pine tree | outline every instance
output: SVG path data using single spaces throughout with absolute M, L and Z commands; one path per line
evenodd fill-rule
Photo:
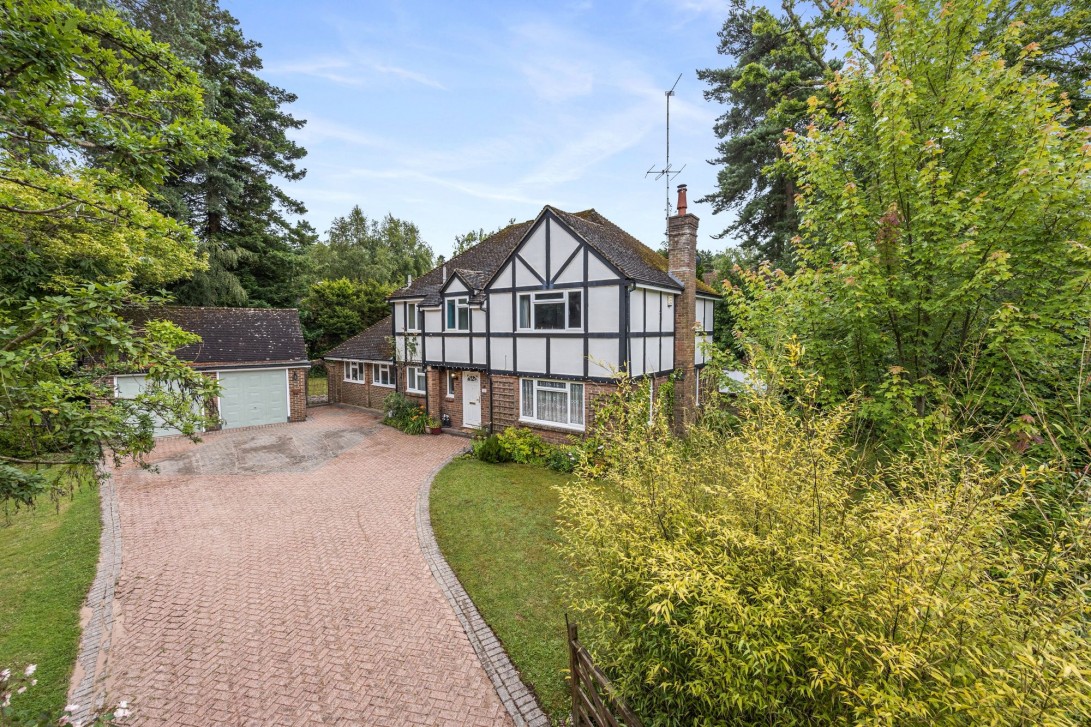
M 205 91 L 206 114 L 232 130 L 228 151 L 203 163 L 178 168 L 158 190 L 162 210 L 196 230 L 210 267 L 174 289 L 178 302 L 200 305 L 292 305 L 305 291 L 300 233 L 289 219 L 306 213 L 303 205 L 279 188 L 278 180 L 299 181 L 306 172 L 295 165 L 307 152 L 287 137 L 288 130 L 300 128 L 305 124 L 281 109 L 295 100 L 296 96 L 261 79 L 260 44 L 246 38 L 233 15 L 219 7 L 217 0 L 111 0 L 137 27 L 150 31 L 155 39 L 166 43 L 198 73 Z

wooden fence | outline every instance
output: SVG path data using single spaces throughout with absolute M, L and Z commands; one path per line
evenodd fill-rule
M 567 628 L 572 708 L 571 727 L 643 727 L 641 722 L 616 692 L 610 681 L 594 664 L 588 652 L 578 640 L 577 624 L 568 623 Z

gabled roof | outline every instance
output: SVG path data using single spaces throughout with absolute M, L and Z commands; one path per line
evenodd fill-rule
M 415 280 L 410 284 L 394 292 L 390 298 L 423 298 L 422 305 L 438 305 L 442 302 L 439 293 L 444 284 L 443 267 L 447 268 L 449 274 L 456 269 L 479 272 L 486 275 L 490 278 L 506 261 L 512 252 L 532 225 L 533 220 L 508 226 Z
M 678 290 L 682 287 L 668 272 L 669 264 L 667 259 L 639 241 L 593 209 L 571 213 L 546 205 L 536 219 L 510 225 L 422 276 L 393 294 L 390 299 L 422 298 L 422 305 L 439 305 L 444 284 L 442 268 L 446 267 L 448 276 L 456 274 L 476 290 L 480 291 L 496 274 L 543 215 L 550 213 L 584 240 L 627 278 L 634 281 Z M 697 292 L 709 295 L 717 295 L 714 290 L 702 281 L 697 281 Z M 482 298 L 475 295 L 475 303 Z
M 372 361 L 388 361 L 393 359 L 393 351 L 389 341 L 392 334 L 392 318 L 388 315 L 359 334 L 347 340 L 324 354 L 322 358 L 329 359 L 363 360 Z
M 229 366 L 262 365 L 307 365 L 308 359 L 297 309 L 240 308 L 167 306 L 156 308 L 129 311 L 126 316 L 137 325 L 154 320 L 167 320 L 202 338 L 201 342 L 185 346 L 176 350 L 175 355 L 199 368 L 214 368 L 218 365 Z

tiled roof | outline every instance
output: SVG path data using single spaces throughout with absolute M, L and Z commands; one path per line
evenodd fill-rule
M 391 316 L 387 316 L 359 334 L 349 339 L 325 353 L 323 357 L 329 359 L 341 359 L 379 361 L 385 361 L 392 360 L 393 354 L 389 339 L 392 334 L 392 323 Z
M 298 313 L 295 309 L 242 308 L 167 306 L 156 308 L 130 311 L 127 315 L 137 325 L 152 320 L 168 320 L 183 329 L 201 337 L 201 342 L 185 346 L 173 352 L 181 359 L 204 369 L 214 365 L 233 366 L 263 364 L 306 364 L 308 359 Z
M 636 281 L 676 289 L 681 285 L 668 273 L 669 261 L 593 209 L 575 213 L 569 213 L 550 206 L 545 207 L 623 273 L 625 277 Z M 535 220 L 510 225 L 422 276 L 409 285 L 396 291 L 391 298 L 423 298 L 422 305 L 438 305 L 442 302 L 439 293 L 443 285 L 443 267 L 447 268 L 448 275 L 456 273 L 479 291 L 496 274 L 532 227 Z M 716 295 L 715 291 L 699 279 L 696 287 L 700 293 Z
M 488 238 L 449 260 L 444 264 L 435 268 L 393 294 L 391 298 L 408 298 L 419 297 L 424 298 L 423 305 L 439 305 L 441 301 L 439 294 L 444 282 L 443 275 L 444 265 L 450 274 L 456 269 L 479 272 L 490 278 L 504 263 L 532 225 L 533 220 L 509 225 Z

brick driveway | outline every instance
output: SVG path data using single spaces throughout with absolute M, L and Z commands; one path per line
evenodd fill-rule
M 279 725 L 312 724 L 391 725 L 508 725 L 511 721 L 420 553 L 414 518 L 417 491 L 436 467 L 467 444 L 455 437 L 410 437 L 384 426 L 366 412 L 323 407 L 305 423 L 209 434 L 201 445 L 165 439 L 154 452 L 160 474 L 127 469 L 116 474 L 123 557 L 107 683 L 111 701 L 129 699 L 135 711 L 131 723 L 151 725 Z

